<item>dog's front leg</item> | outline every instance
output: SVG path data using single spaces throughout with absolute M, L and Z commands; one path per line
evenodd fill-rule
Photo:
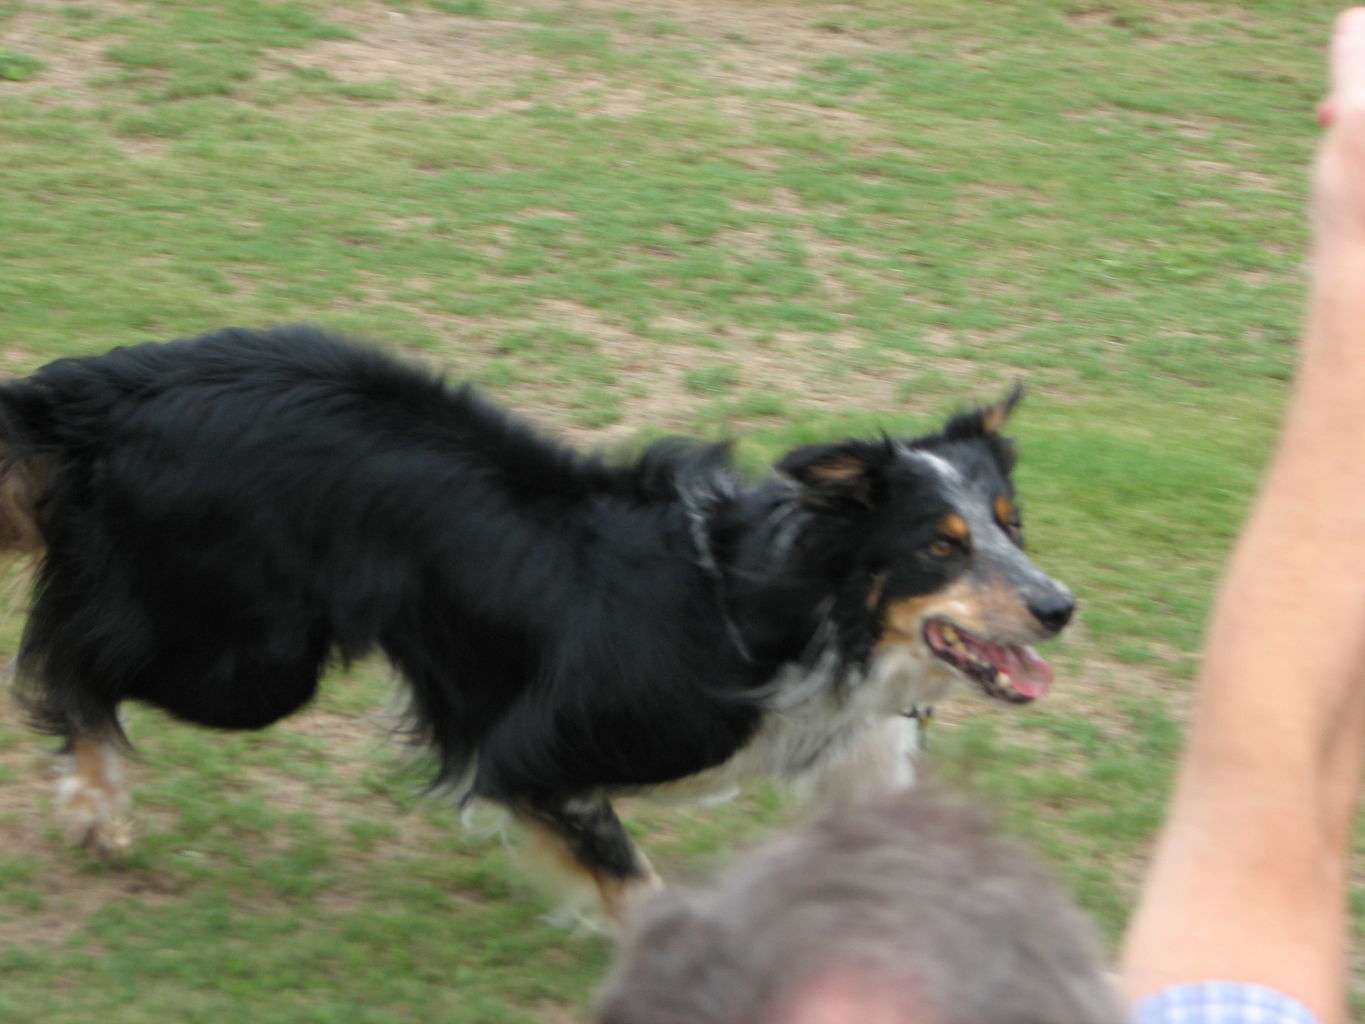
M 660 886 L 661 882 L 644 855 L 629 837 L 607 798 L 603 794 L 562 799 L 537 798 L 519 805 L 516 815 L 548 849 L 556 863 L 571 876 L 586 878 L 595 887 L 602 912 L 615 924 L 622 925 L 633 901 L 643 894 Z

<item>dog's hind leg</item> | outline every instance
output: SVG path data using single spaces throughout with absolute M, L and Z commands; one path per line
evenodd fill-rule
M 70 740 L 68 748 L 68 768 L 58 785 L 58 810 L 68 839 L 75 845 L 83 846 L 100 856 L 110 857 L 124 854 L 131 845 L 131 832 L 128 815 L 130 800 L 124 779 L 122 757 L 113 742 L 93 736 L 79 734 Z
M 607 798 L 599 795 L 558 801 L 538 800 L 517 807 L 516 816 L 541 843 L 561 870 L 578 879 L 586 879 L 595 889 L 599 906 L 605 916 L 616 925 L 623 924 L 633 902 L 645 893 L 661 886 L 661 882 L 646 858 L 629 837 Z

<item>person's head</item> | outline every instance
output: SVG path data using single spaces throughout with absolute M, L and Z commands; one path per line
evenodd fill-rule
M 599 1004 L 598 1024 L 982 1024 L 1117 1024 L 1124 1019 L 1090 924 L 1033 857 L 999 835 L 979 814 L 939 788 L 923 788 L 835 811 L 747 858 L 706 888 L 663 892 L 640 908 Z

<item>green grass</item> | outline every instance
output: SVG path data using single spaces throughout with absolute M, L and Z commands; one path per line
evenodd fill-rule
M 966 700 L 949 709 L 933 740 L 935 762 L 989 799 L 1048 855 L 1111 938 L 1120 932 L 1178 748 L 1186 688 L 1215 579 L 1275 433 L 1301 316 L 1305 169 L 1312 150 L 1323 44 L 1335 4 L 1036 0 L 1007 4 L 832 2 L 574 5 L 525 0 L 33 4 L 0 0 L 0 313 L 3 371 L 24 372 L 51 358 L 218 327 L 305 319 L 374 337 L 474 380 L 547 426 L 610 447 L 671 430 L 740 438 L 739 457 L 757 468 L 790 445 L 876 431 L 913 432 L 1025 375 L 1031 391 L 1016 420 L 1025 522 L 1036 557 L 1080 594 L 1084 615 L 1073 640 L 1057 649 L 1058 693 L 1041 707 L 1013 711 Z M 260 736 L 214 737 L 136 713 L 138 852 L 115 868 L 66 852 L 50 823 L 46 755 L 14 720 L 0 725 L 0 833 L 17 838 L 0 846 L 0 1019 L 63 1021 L 552 1021 L 581 1018 L 610 953 L 605 942 L 543 924 L 549 904 L 500 841 L 462 828 L 452 807 L 424 797 L 372 716 L 391 688 L 377 667 L 330 685 L 316 713 Z M 685 811 L 631 808 L 633 826 L 668 875 L 693 878 L 779 826 L 788 813 L 763 790 L 734 807 Z
M 41 60 L 26 54 L 6 49 L 0 49 L 0 80 L 16 81 L 25 81 L 31 79 L 45 67 L 45 63 Z

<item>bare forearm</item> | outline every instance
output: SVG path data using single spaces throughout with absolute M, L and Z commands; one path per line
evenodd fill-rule
M 1365 330 L 1365 241 L 1349 240 L 1319 249 L 1301 372 L 1279 447 L 1224 580 L 1207 640 L 1191 731 L 1170 812 L 1126 950 L 1123 974 L 1130 996 L 1139 997 L 1171 983 L 1212 978 L 1258 981 L 1297 997 L 1327 1021 L 1341 1020 L 1346 922 L 1344 910 L 1345 861 L 1365 738 L 1365 384 L 1365 362 L 1358 338 Z

